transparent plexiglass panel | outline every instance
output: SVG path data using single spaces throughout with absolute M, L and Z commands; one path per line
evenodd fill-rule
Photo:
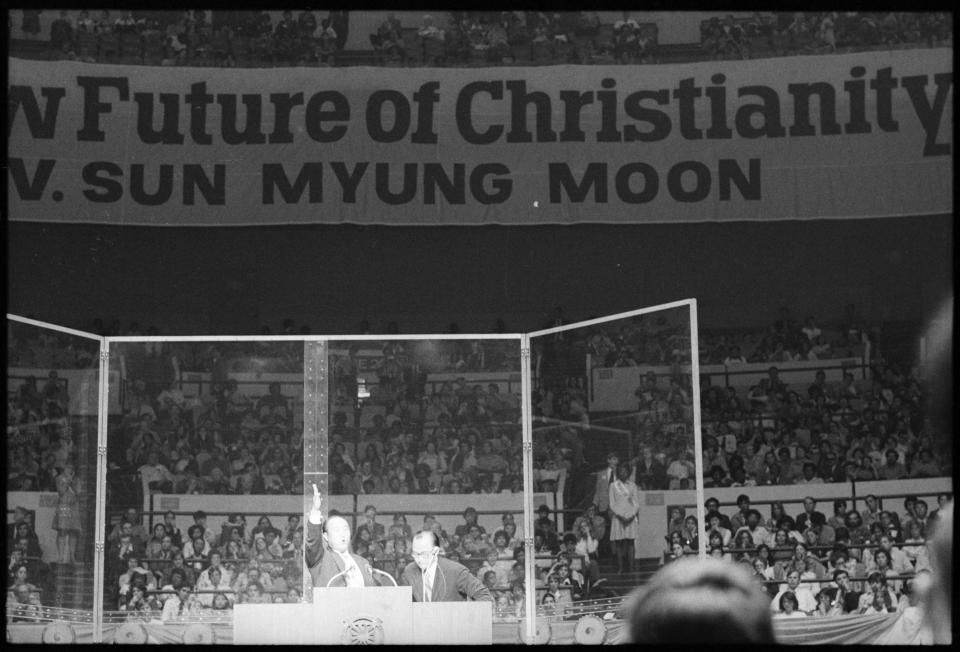
M 93 607 L 94 583 L 93 569 L 96 492 L 96 466 L 100 345 L 98 340 L 8 319 L 7 420 L 6 459 L 7 478 L 7 567 L 9 571 L 7 611 L 13 622 L 33 622 L 50 618 L 89 622 Z
M 693 422 L 693 388 L 691 382 L 690 308 L 687 304 L 668 309 L 637 312 L 579 327 L 575 324 L 531 336 L 531 363 L 533 424 L 533 463 L 536 561 L 538 581 L 544 584 L 537 601 L 546 618 L 556 620 L 587 614 L 602 616 L 616 609 L 620 599 L 658 567 L 667 548 L 667 502 L 691 503 L 686 513 L 691 513 L 696 479 Z M 697 526 L 692 522 L 688 550 L 696 551 Z
M 436 533 L 440 556 L 468 567 L 479 592 L 495 600 L 494 620 L 497 626 L 517 626 L 525 610 L 520 339 L 445 339 L 424 337 L 399 340 L 331 340 L 328 348 L 329 508 L 342 514 L 350 525 L 352 551 L 368 560 L 382 584 L 412 582 L 415 599 L 420 599 L 423 590 L 417 563 L 430 564 L 430 555 L 412 555 L 433 549 L 433 541 L 414 536 L 423 529 Z
M 303 593 L 302 522 L 304 500 L 304 343 L 300 341 L 168 341 L 110 342 L 110 370 L 116 377 L 109 390 L 112 409 L 109 416 L 104 582 L 104 637 L 111 641 L 110 627 L 126 620 L 132 611 L 169 620 L 232 619 L 231 607 L 238 602 L 299 602 Z M 181 597 L 177 591 L 184 586 L 189 590 Z

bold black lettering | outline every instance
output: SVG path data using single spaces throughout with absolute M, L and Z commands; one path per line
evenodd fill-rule
M 417 190 L 418 165 L 414 163 L 403 163 L 403 176 L 401 189 L 394 194 L 390 188 L 390 163 L 376 163 L 375 168 L 375 187 L 378 198 L 385 203 L 392 205 L 398 205 L 408 203 L 415 197 Z
M 172 93 L 161 93 L 159 97 L 163 107 L 162 126 L 158 132 L 154 127 L 154 95 L 150 93 L 134 93 L 133 98 L 137 106 L 137 125 L 138 135 L 141 141 L 146 144 L 183 144 L 184 136 L 179 130 L 179 117 L 180 95 Z
M 697 161 L 685 161 L 672 166 L 668 172 L 667 185 L 670 195 L 679 202 L 697 202 L 708 198 L 711 186 L 711 177 L 710 172 L 706 165 Z M 683 188 L 682 180 L 683 174 L 688 171 L 693 172 L 695 177 L 695 184 L 693 189 L 689 191 Z
M 258 94 L 243 94 L 242 99 L 245 107 L 246 125 L 242 132 L 238 131 L 236 123 L 237 119 L 237 96 L 233 94 L 218 94 L 217 100 L 221 107 L 221 133 L 223 141 L 228 145 L 251 144 L 262 144 L 266 142 L 266 137 L 261 131 L 262 97 Z
M 282 200 L 286 203 L 298 203 L 305 189 L 309 186 L 309 203 L 320 203 L 323 199 L 322 189 L 323 181 L 322 162 L 308 162 L 302 166 L 292 186 L 282 164 L 262 164 L 262 192 L 263 204 L 270 205 L 275 203 L 274 194 L 274 189 L 279 190 Z
M 304 95 L 301 91 L 292 95 L 285 93 L 278 93 L 270 94 L 270 100 L 274 106 L 274 130 L 269 136 L 269 143 L 273 144 L 275 143 L 288 144 L 293 142 L 293 135 L 290 129 L 290 116 L 293 107 L 304 104 Z
M 865 99 L 865 83 L 861 78 L 866 74 L 866 69 L 862 66 L 856 66 L 851 69 L 851 76 L 855 79 L 844 82 L 844 88 L 850 97 L 849 104 L 850 119 L 844 126 L 845 132 L 849 134 L 870 133 L 872 129 L 871 123 L 866 120 Z
M 183 169 L 183 205 L 194 205 L 196 190 L 200 190 L 206 205 L 225 205 L 226 199 L 226 187 L 225 183 L 226 173 L 226 166 L 222 164 L 213 165 L 214 178 L 212 183 L 202 165 L 196 164 L 184 164 Z
M 123 195 L 123 187 L 120 182 L 101 175 L 107 175 L 111 177 L 123 177 L 123 171 L 116 163 L 100 161 L 90 163 L 84 166 L 82 173 L 83 180 L 89 185 L 101 188 L 102 192 L 96 192 L 91 189 L 84 190 L 83 194 L 89 201 L 97 203 L 111 203 L 120 200 Z
M 139 204 L 149 206 L 156 206 L 166 203 L 172 194 L 173 186 L 173 166 L 168 164 L 160 164 L 159 169 L 159 178 L 157 190 L 152 196 L 145 191 L 144 164 L 133 164 L 130 168 L 130 197 Z
M 59 105 L 66 93 L 63 87 L 41 87 L 41 94 L 46 100 L 42 118 L 39 106 L 31 86 L 13 85 L 8 88 L 8 137 L 12 132 L 12 127 L 19 109 L 22 106 L 25 119 L 32 138 L 37 139 L 50 139 L 54 138 Z
M 578 185 L 567 163 L 552 163 L 548 164 L 549 190 L 550 203 L 559 203 L 563 200 L 561 196 L 561 189 L 571 201 L 579 204 L 585 201 L 591 188 L 593 189 L 595 203 L 607 203 L 607 167 L 605 163 L 594 162 L 588 164 L 581 181 Z
M 190 130 L 192 139 L 196 144 L 209 145 L 213 142 L 212 138 L 207 132 L 207 106 L 214 101 L 214 97 L 206 92 L 206 81 L 192 84 L 190 93 L 183 98 L 190 108 Z
M 527 126 L 527 108 L 531 103 L 534 107 L 535 117 L 537 128 L 537 142 L 555 142 L 558 138 L 551 126 L 551 118 L 552 114 L 550 97 L 546 93 L 539 91 L 527 93 L 525 80 L 513 80 L 506 82 L 506 88 L 511 94 L 511 127 L 506 139 L 508 143 L 528 143 L 533 141 L 533 137 Z
M 702 95 L 702 90 L 696 86 L 694 78 L 687 78 L 680 81 L 677 88 L 673 92 L 673 97 L 679 100 L 678 108 L 681 136 L 688 140 L 703 139 L 703 130 L 696 128 L 695 100 Z
M 478 164 L 470 174 L 470 184 L 471 194 L 482 204 L 487 205 L 498 204 L 507 201 L 512 193 L 512 180 L 507 176 L 511 173 L 507 166 L 498 163 Z M 494 178 L 491 182 L 491 190 L 487 191 L 485 183 L 487 177 L 501 175 L 507 178 Z
M 640 131 L 635 125 L 625 125 L 623 131 L 623 142 L 654 142 L 665 139 L 670 133 L 672 124 L 670 118 L 665 112 L 642 106 L 641 101 L 651 99 L 662 105 L 668 104 L 670 95 L 667 89 L 656 91 L 638 91 L 630 94 L 625 98 L 624 105 L 625 114 L 636 120 L 649 123 L 653 128 L 649 131 Z
M 596 93 L 597 99 L 601 105 L 601 129 L 597 134 L 597 142 L 621 142 L 621 134 L 617 127 L 617 116 L 618 112 L 617 99 L 617 94 L 614 89 L 617 81 L 612 78 L 604 78 L 601 82 L 601 87 L 607 90 L 601 90 Z
M 341 186 L 342 192 L 342 201 L 345 203 L 356 203 L 356 191 L 360 181 L 369 165 L 366 161 L 355 164 L 352 172 L 348 172 L 346 166 L 343 162 L 335 161 L 329 164 Z
M 737 111 L 735 121 L 738 134 L 746 138 L 756 138 L 764 136 L 772 138 L 785 136 L 786 131 L 780 122 L 780 109 L 779 96 L 775 90 L 766 86 L 746 86 L 739 89 L 739 97 L 750 94 L 761 97 L 762 104 L 744 104 Z M 754 127 L 751 120 L 754 113 L 760 115 L 763 119 L 763 127 Z
M 820 112 L 820 131 L 822 135 L 839 135 L 842 130 L 836 118 L 836 107 L 835 90 L 833 86 L 825 81 L 807 84 L 788 84 L 788 92 L 793 95 L 794 111 L 793 125 L 789 129 L 790 136 L 812 136 L 817 133 L 810 121 L 810 104 L 812 96 L 817 95 Z
M 743 171 L 735 159 L 718 159 L 718 174 L 721 200 L 731 200 L 731 182 L 736 185 L 742 197 L 748 200 L 762 200 L 761 159 L 752 157 L 748 162 L 749 168 L 748 175 L 744 175 Z
M 406 97 L 398 91 L 392 90 L 379 90 L 372 93 L 367 103 L 366 112 L 366 124 L 367 132 L 375 142 L 389 143 L 396 142 L 404 138 L 409 130 L 411 122 L 411 114 L 410 105 Z M 394 109 L 394 119 L 392 127 L 388 130 L 383 127 L 383 105 L 388 102 L 392 104 Z
M 624 202 L 634 204 L 646 203 L 653 200 L 658 193 L 659 179 L 656 170 L 648 164 L 640 162 L 623 165 L 617 172 L 615 179 L 615 186 L 618 197 Z M 635 174 L 640 174 L 643 178 L 643 186 L 641 191 L 635 193 L 630 186 L 630 177 Z
M 77 76 L 77 83 L 84 91 L 83 127 L 77 132 L 77 140 L 84 141 L 101 142 L 105 140 L 105 134 L 100 128 L 99 116 L 103 113 L 108 113 L 112 111 L 112 104 L 100 101 L 100 89 L 104 87 L 113 87 L 117 89 L 120 101 L 127 101 L 129 94 L 128 78 L 124 77 L 105 77 Z
M 32 201 L 41 200 L 46 187 L 56 163 L 54 159 L 41 159 L 37 162 L 37 166 L 32 179 L 28 178 L 23 158 L 8 158 L 9 170 L 19 197 L 23 200 Z
M 898 85 L 898 80 L 892 76 L 892 67 L 878 69 L 876 77 L 870 83 L 870 88 L 876 91 L 876 112 L 877 124 L 882 131 L 889 132 L 895 132 L 899 130 L 899 122 L 892 117 L 892 92 Z M 924 86 L 927 80 L 924 76 Z
M 468 143 L 480 145 L 493 143 L 501 137 L 504 129 L 503 125 L 492 125 L 486 131 L 478 132 L 474 127 L 472 121 L 472 101 L 474 96 L 480 93 L 487 93 L 495 100 L 501 100 L 503 96 L 503 82 L 493 82 L 479 81 L 470 83 L 463 87 L 458 95 L 455 112 L 457 128 L 462 138 Z
M 705 88 L 705 93 L 710 102 L 711 125 L 706 132 L 707 139 L 727 139 L 732 138 L 733 134 L 727 123 L 727 97 L 725 83 L 726 79 L 725 75 L 719 73 L 711 77 L 711 82 L 716 85 Z
M 594 95 L 592 91 L 584 92 L 564 90 L 559 93 L 560 100 L 564 103 L 564 110 L 565 120 L 564 129 L 559 136 L 560 142 L 585 142 L 586 136 L 581 127 L 581 111 L 583 107 L 593 103 Z
M 436 204 L 436 192 L 439 187 L 444 198 L 448 203 L 456 205 L 465 204 L 465 194 L 466 190 L 465 179 L 465 166 L 462 162 L 453 164 L 453 177 L 452 181 L 447 175 L 443 165 L 439 163 L 425 163 L 423 173 L 423 192 L 425 204 Z
M 425 83 L 413 94 L 413 99 L 417 104 L 417 127 L 411 138 L 411 142 L 417 144 L 434 144 L 438 142 L 438 136 L 434 129 L 434 109 L 440 98 L 438 91 L 440 83 L 435 81 Z
M 907 90 L 915 111 L 925 131 L 925 142 L 923 156 L 937 156 L 950 155 L 952 148 L 951 143 L 937 143 L 936 141 L 950 89 L 952 85 L 952 73 L 939 73 L 934 75 L 934 81 L 937 87 L 934 101 L 931 105 L 927 97 L 926 88 L 929 76 L 923 75 L 901 78 L 901 84 Z
M 327 143 L 339 141 L 345 134 L 348 128 L 342 124 L 325 130 L 322 122 L 327 121 L 347 122 L 350 117 L 350 106 L 343 94 L 333 91 L 325 91 L 314 94 L 307 103 L 305 118 L 307 133 L 315 142 Z M 328 102 L 332 104 L 332 108 L 324 111 L 323 106 Z

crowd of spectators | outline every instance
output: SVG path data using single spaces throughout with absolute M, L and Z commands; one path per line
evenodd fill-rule
M 427 387 L 427 373 L 442 371 L 464 373 L 487 371 L 519 373 L 519 342 L 507 340 L 480 341 L 405 342 L 399 341 L 352 343 L 348 349 L 332 356 L 332 388 L 336 395 L 329 435 L 330 454 L 328 463 L 331 494 L 372 493 L 483 493 L 522 492 L 521 447 L 522 430 L 519 394 L 494 382 L 468 383 L 464 376 Z M 360 347 L 380 347 L 381 355 L 364 362 L 376 376 L 376 384 L 359 386 Z
M 826 383 L 824 370 L 812 371 L 809 385 L 789 387 L 781 380 L 777 366 L 770 367 L 766 377 L 742 395 L 730 388 L 712 387 L 702 378 L 701 399 L 706 486 L 741 486 L 902 479 L 910 477 L 933 477 L 950 474 L 950 440 L 927 419 L 926 384 L 913 373 L 879 359 L 871 364 L 866 381 L 855 381 L 853 373 L 846 370 L 840 383 Z
M 447 24 L 440 24 L 430 13 L 422 16 L 420 24 L 406 30 L 392 12 L 370 37 L 370 42 L 385 64 L 422 63 L 426 65 L 468 66 L 472 64 L 491 65 L 510 65 L 520 63 L 651 63 L 655 61 L 657 30 L 655 24 L 641 24 L 632 19 L 616 21 L 610 34 L 604 34 L 597 12 L 477 11 L 450 12 Z
M 329 435 L 329 490 L 335 494 L 366 493 L 465 493 L 522 492 L 519 396 L 495 383 L 469 384 L 462 377 L 427 392 L 426 373 L 439 370 L 520 372 L 517 345 L 505 340 L 492 342 L 466 341 L 431 343 L 373 341 L 331 353 L 333 407 Z M 265 361 L 273 361 L 273 370 L 303 374 L 302 343 L 295 342 L 203 344 L 164 343 L 157 354 L 148 343 L 120 346 L 127 373 L 125 414 L 112 430 L 110 469 L 115 479 L 138 474 L 146 491 L 176 493 L 299 494 L 302 490 L 302 428 L 294 426 L 302 415 L 302 403 L 285 394 L 280 382 L 272 382 L 266 395 L 252 396 L 229 373 L 264 369 Z M 172 371 L 182 358 L 185 368 L 211 373 L 211 391 L 186 397 Z M 380 355 L 359 357 L 371 349 Z
M 303 10 L 295 19 L 292 11 L 286 10 L 276 24 L 266 11 L 235 11 L 213 12 L 214 22 L 208 21 L 208 12 L 202 10 L 164 11 L 128 10 L 116 17 L 107 10 L 93 13 L 83 9 L 73 21 L 66 10 L 61 10 L 50 28 L 51 56 L 62 59 L 160 65 L 269 66 L 296 65 L 332 65 L 337 54 L 343 50 L 349 27 L 347 11 L 331 10 L 326 18 L 320 19 L 310 10 Z
M 709 487 L 742 486 L 934 477 L 951 474 L 950 438 L 928 416 L 928 390 L 917 369 L 884 360 L 874 356 L 860 381 L 855 379 L 858 368 L 843 369 L 841 381 L 827 382 L 824 369 L 809 369 L 809 380 L 785 382 L 776 363 L 770 366 L 759 383 L 749 387 L 715 385 L 709 374 L 701 374 L 700 391 L 705 484 Z M 691 388 L 689 374 L 646 371 L 634 392 L 638 410 L 620 415 L 588 414 L 582 371 L 586 354 L 601 367 L 652 365 L 670 368 L 683 361 L 682 350 L 689 350 L 689 327 L 669 315 L 642 316 L 564 333 L 565 338 L 542 337 L 532 348 L 542 356 L 540 386 L 534 396 L 536 450 L 551 449 L 570 472 L 590 473 L 577 442 L 587 435 L 601 441 L 605 428 L 623 433 L 616 449 L 632 451 L 631 468 L 641 490 L 693 488 L 695 479 Z M 746 336 L 721 335 L 711 347 L 701 337 L 700 356 L 702 364 L 725 364 L 729 370 L 747 362 L 783 362 L 822 359 L 827 367 L 832 356 L 858 356 L 878 336 L 849 304 L 827 345 L 814 317 L 796 323 L 786 308 L 743 355 Z M 822 358 L 793 355 L 819 346 Z
M 50 54 L 57 58 L 163 65 L 270 66 L 297 65 L 343 65 L 354 60 L 343 56 L 350 22 L 347 11 L 331 11 L 322 19 L 309 9 L 298 12 L 286 11 L 276 21 L 265 11 L 214 11 L 212 25 L 204 11 L 125 11 L 118 15 L 83 10 L 73 19 L 63 10 L 50 26 Z M 420 17 L 419 24 L 404 26 L 393 12 L 368 37 L 375 59 L 359 58 L 363 64 L 449 66 L 582 63 L 587 64 L 658 63 L 658 25 L 640 22 L 626 14 L 611 25 L 603 25 L 597 12 L 480 11 L 452 11 L 444 22 L 429 14 Z M 716 17 L 702 22 L 699 49 L 687 53 L 687 58 L 736 59 L 895 48 L 945 46 L 952 43 L 952 25 L 949 12 L 781 12 L 757 12 L 748 18 Z M 39 10 L 24 10 L 19 34 L 26 39 L 36 39 L 40 31 Z
M 204 511 L 193 512 L 193 524 L 183 533 L 177 526 L 175 512 L 167 512 L 149 530 L 134 507 L 118 515 L 107 538 L 105 557 L 105 609 L 129 612 L 129 620 L 186 620 L 230 609 L 237 603 L 289 603 L 301 601 L 304 529 L 299 515 L 290 515 L 282 525 L 263 515 L 250 527 L 244 514 L 231 514 L 216 530 L 210 527 Z M 436 532 L 444 556 L 464 564 L 490 589 L 495 599 L 495 617 L 501 621 L 523 616 L 525 585 L 523 533 L 513 512 L 502 513 L 500 526 L 491 533 L 478 523 L 477 509 L 466 507 L 462 522 L 447 532 L 432 514 L 425 516 L 419 528 Z M 559 533 L 549 510 L 542 509 L 535 525 L 536 566 L 534 590 L 538 591 L 538 610 L 549 616 L 563 617 L 565 606 L 586 597 L 600 587 L 596 537 L 602 536 L 603 519 L 595 514 L 577 520 L 578 536 L 571 532 Z M 413 531 L 404 514 L 396 513 L 381 523 L 376 506 L 369 503 L 355 521 L 351 545 L 354 552 L 399 581 L 403 569 L 414 560 L 410 553 Z
M 15 620 L 31 620 L 42 616 L 42 606 L 49 603 L 52 592 L 52 577 L 50 564 L 45 560 L 36 530 L 35 511 L 17 505 L 14 510 L 12 523 L 8 523 L 5 540 L 6 545 L 7 583 L 6 610 L 8 615 Z
M 925 500 L 910 496 L 903 500 L 903 512 L 883 508 L 881 499 L 874 495 L 865 496 L 863 511 L 852 510 L 845 499 L 834 499 L 830 516 L 819 510 L 818 502 L 810 496 L 803 499 L 803 511 L 795 516 L 787 515 L 782 502 L 771 502 L 768 517 L 752 505 L 750 496 L 742 493 L 737 499 L 737 510 L 729 515 L 722 512 L 717 498 L 707 498 L 705 527 L 699 529 L 696 516 L 686 515 L 682 506 L 669 509 L 669 526 L 663 563 L 668 563 L 699 551 L 700 536 L 707 537 L 708 554 L 716 559 L 745 564 L 770 598 L 775 617 L 798 617 L 901 612 L 916 603 L 914 580 L 931 570 L 926 542 L 933 534 L 940 510 L 950 501 L 951 495 L 938 495 L 936 509 L 931 510 Z
M 785 56 L 899 48 L 949 46 L 952 42 L 952 21 L 948 12 L 903 12 L 885 11 L 871 12 L 853 11 L 837 12 L 815 11 L 756 12 L 749 18 L 735 19 L 731 14 L 721 18 L 713 17 L 701 25 L 701 46 L 704 54 L 716 59 L 744 59 L 768 56 Z
M 291 515 L 282 527 L 275 526 L 267 515 L 260 517 L 255 526 L 249 527 L 243 514 L 231 514 L 218 531 L 208 526 L 206 514 L 202 511 L 193 513 L 193 524 L 183 533 L 176 523 L 176 514 L 168 512 L 148 530 L 135 508 L 129 508 L 119 516 L 108 535 L 105 556 L 105 608 L 110 611 L 126 611 L 130 620 L 149 620 L 158 618 L 165 622 L 187 619 L 231 609 L 237 603 L 258 603 L 299 602 L 302 594 L 303 530 L 299 515 Z

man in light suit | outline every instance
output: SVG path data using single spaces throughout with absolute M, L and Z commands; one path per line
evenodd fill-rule
M 468 600 L 493 602 L 493 598 L 488 588 L 464 566 L 456 562 L 439 556 L 440 550 L 436 534 L 428 530 L 422 530 L 413 537 L 412 554 L 414 561 L 407 565 L 400 578 L 400 584 L 412 586 L 413 601 L 421 602 L 460 601 Z
M 313 487 L 314 493 L 312 507 L 307 520 L 307 530 L 306 547 L 304 559 L 310 571 L 314 587 L 327 587 L 329 581 L 338 575 L 331 585 L 335 587 L 352 587 L 379 586 L 378 582 L 374 579 L 370 563 L 365 559 L 351 552 L 350 547 L 351 533 L 349 523 L 340 515 L 331 515 L 325 522 L 321 511 L 322 499 L 315 483 Z

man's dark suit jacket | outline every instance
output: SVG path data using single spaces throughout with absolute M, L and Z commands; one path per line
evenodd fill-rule
M 333 577 L 346 569 L 341 556 L 324 544 L 322 537 L 322 526 L 307 521 L 307 534 L 305 556 L 305 561 L 310 571 L 314 587 L 324 588 Z M 379 586 L 378 582 L 374 579 L 367 560 L 351 552 L 351 556 L 359 567 L 364 580 L 364 586 Z M 347 587 L 346 577 L 340 576 L 331 586 Z
M 855 613 L 858 611 L 861 592 L 854 591 L 850 590 L 844 595 L 843 606 L 843 613 Z M 839 589 L 836 587 L 831 587 L 824 590 L 830 595 L 831 603 L 836 599 L 836 596 Z
M 468 599 L 478 601 L 493 601 L 493 597 L 487 587 L 463 565 L 443 557 L 438 557 L 431 597 L 431 601 L 437 602 L 446 601 L 463 601 Z M 416 563 L 412 562 L 404 568 L 399 584 L 411 586 L 414 601 L 420 602 L 424 601 L 422 571 Z

